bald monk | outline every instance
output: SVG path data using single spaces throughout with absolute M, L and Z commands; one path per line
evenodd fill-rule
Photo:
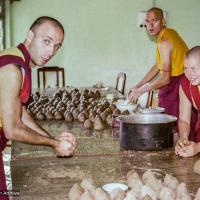
M 187 54 L 184 62 L 185 66 L 184 71 L 186 76 L 182 78 L 180 87 L 179 91 L 180 99 L 180 103 L 179 107 L 180 109 L 178 125 L 179 129 L 179 139 L 175 147 L 175 153 L 183 157 L 187 157 L 192 156 L 200 152 L 200 120 L 191 120 L 192 110 L 195 109 L 198 113 L 200 110 L 200 46 L 196 46 L 189 50 Z M 192 122 L 193 128 L 191 125 Z
M 57 52 L 61 47 L 64 37 L 64 29 L 60 22 L 53 18 L 44 16 L 37 19 L 31 26 L 24 42 L 20 44 L 16 47 L 5 50 L 0 53 L 0 191 L 6 191 L 6 186 L 4 168 L 2 157 L 2 152 L 6 146 L 7 140 L 12 140 L 28 144 L 43 145 L 52 147 L 56 154 L 62 156 L 67 156 L 71 155 L 75 148 L 75 137 L 70 133 L 65 132 L 57 135 L 56 138 L 51 137 L 47 132 L 37 125 L 29 114 L 28 114 L 24 105 L 28 100 L 31 90 L 31 67 L 36 65 L 39 66 L 44 66 Z M 1 196 L 0 192 L 0 200 L 7 200 L 8 196 Z
M 129 92 L 129 97 L 132 102 L 136 101 L 143 93 L 148 92 L 155 89 L 159 89 L 158 100 L 158 106 L 165 108 L 165 112 L 178 117 L 179 109 L 179 94 L 178 94 L 180 82 L 180 78 L 184 72 L 183 65 L 185 55 L 189 48 L 175 30 L 167 28 L 165 25 L 165 19 L 164 21 L 163 11 L 159 8 L 153 7 L 147 11 L 146 18 L 146 27 L 148 34 L 156 39 L 156 62 L 142 80 L 135 85 Z

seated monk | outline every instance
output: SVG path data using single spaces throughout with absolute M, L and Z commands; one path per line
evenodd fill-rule
M 185 66 L 184 71 L 185 75 L 181 81 L 181 84 L 179 90 L 180 101 L 179 106 L 179 110 L 180 110 L 178 123 L 179 131 L 179 139 L 175 147 L 175 153 L 180 156 L 185 157 L 192 156 L 200 152 L 200 117 L 198 120 L 197 115 L 200 110 L 200 46 L 196 46 L 189 50 L 185 57 L 184 66 Z M 194 113 L 194 108 L 196 111 L 196 118 L 195 120 Z

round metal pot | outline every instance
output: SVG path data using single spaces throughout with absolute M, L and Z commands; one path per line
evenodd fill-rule
M 120 145 L 124 148 L 128 150 L 158 150 L 171 147 L 173 146 L 173 123 L 178 119 L 175 117 L 170 115 L 162 114 L 133 114 L 135 115 L 122 116 L 122 115 L 117 118 L 120 122 Z

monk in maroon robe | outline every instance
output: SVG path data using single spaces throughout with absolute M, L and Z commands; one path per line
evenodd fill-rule
M 0 54 L 0 200 L 7 200 L 10 198 L 6 194 L 6 187 L 4 165 L 3 163 L 2 152 L 6 146 L 7 140 L 12 140 L 29 144 L 44 145 L 52 147 L 56 154 L 62 156 L 67 156 L 71 155 L 75 148 L 75 137 L 70 133 L 64 132 L 58 135 L 54 138 L 38 125 L 34 121 L 27 111 L 24 104 L 26 103 L 29 97 L 31 86 L 31 74 L 30 76 L 31 67 L 36 66 L 44 66 L 57 52 L 61 46 L 64 38 L 64 30 L 62 25 L 54 18 L 44 16 L 39 18 L 33 23 L 28 32 L 27 37 L 23 43 L 16 47 L 4 50 Z M 69 145 L 69 148 L 65 148 L 66 140 Z
M 180 109 L 178 125 L 179 127 L 179 139 L 175 147 L 175 153 L 180 156 L 185 157 L 192 156 L 200 152 L 200 118 L 198 118 L 198 113 L 200 110 L 200 46 L 193 47 L 187 54 L 184 62 L 185 66 L 184 71 L 186 76 L 182 78 L 181 83 L 179 90 L 180 101 L 179 108 Z

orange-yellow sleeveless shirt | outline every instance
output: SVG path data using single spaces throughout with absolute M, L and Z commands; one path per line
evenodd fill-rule
M 188 50 L 188 48 L 186 44 L 176 31 L 172 29 L 166 28 L 164 28 L 160 33 L 157 39 L 156 58 L 158 68 L 162 71 L 161 59 L 160 58 L 158 47 L 159 44 L 164 38 L 168 40 L 171 44 L 173 46 L 171 58 L 171 76 L 178 76 L 184 73 L 184 59 L 186 54 Z

